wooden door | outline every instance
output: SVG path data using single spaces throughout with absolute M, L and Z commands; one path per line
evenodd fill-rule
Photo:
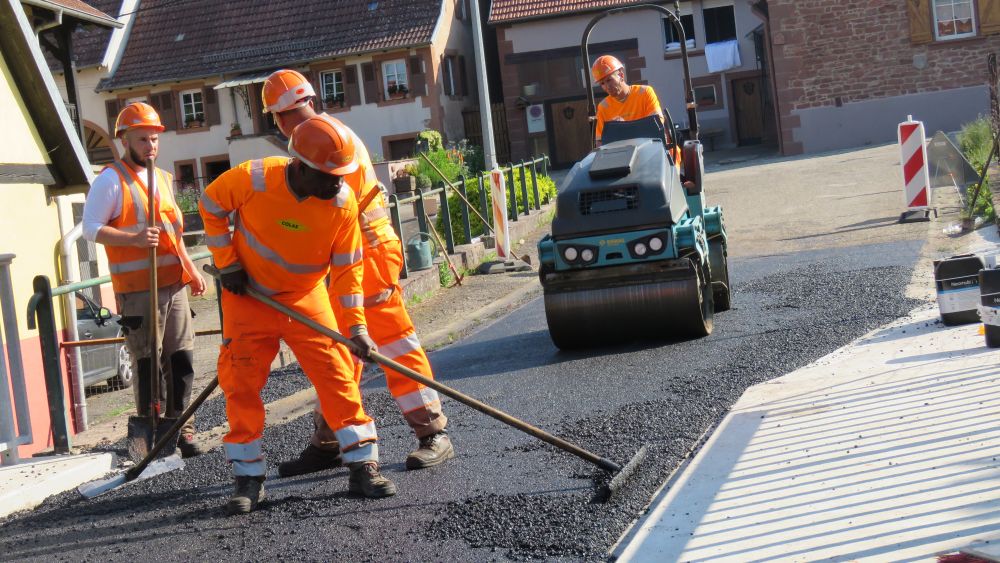
M 763 106 L 761 92 L 761 79 L 756 77 L 732 80 L 732 86 L 733 102 L 737 128 L 737 139 L 739 145 L 746 145 L 761 144 L 763 136 Z
M 549 103 L 546 109 L 551 131 L 550 145 L 553 149 L 552 161 L 554 167 L 559 168 L 570 166 L 581 159 L 590 152 L 592 145 L 591 128 L 587 118 L 588 102 L 586 97 L 574 100 L 562 101 Z

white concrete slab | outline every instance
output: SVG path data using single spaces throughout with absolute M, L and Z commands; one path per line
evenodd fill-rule
M 976 324 L 949 328 L 934 323 L 939 312 L 932 305 L 805 368 L 748 390 L 673 487 L 661 493 L 645 516 L 615 549 L 621 561 L 732 560 L 740 561 L 914 560 L 956 550 L 973 542 L 1000 538 L 1000 350 L 987 349 Z
M 75 488 L 82 483 L 97 479 L 112 471 L 116 464 L 115 454 L 110 453 L 102 453 L 40 458 L 28 460 L 16 465 L 0 467 L 0 517 L 37 506 L 50 496 Z

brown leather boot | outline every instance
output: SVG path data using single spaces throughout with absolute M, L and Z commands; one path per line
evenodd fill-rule
M 369 498 L 380 498 L 395 495 L 397 491 L 395 484 L 380 474 L 377 461 L 366 461 L 362 462 L 350 463 L 349 492 Z
M 263 484 L 265 476 L 235 476 L 235 489 L 226 506 L 226 511 L 228 515 L 246 514 L 257 508 L 258 504 L 265 499 L 265 494 Z
M 408 470 L 420 469 L 437 465 L 453 457 L 454 457 L 454 449 L 450 440 L 446 432 L 442 431 L 420 439 L 420 444 L 418 449 L 412 452 L 407 456 L 405 464 Z

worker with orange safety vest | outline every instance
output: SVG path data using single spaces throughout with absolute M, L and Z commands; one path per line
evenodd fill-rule
M 134 318 L 147 319 L 150 315 L 150 266 L 149 247 L 157 248 L 158 312 L 161 355 L 170 370 L 160 370 L 161 378 L 169 371 L 174 395 L 169 402 L 166 396 L 167 385 L 161 384 L 161 401 L 173 406 L 173 411 L 162 410 L 167 417 L 178 417 L 190 401 L 194 377 L 193 359 L 194 331 L 185 285 L 191 284 L 192 295 L 201 295 L 205 290 L 205 282 L 190 259 L 183 242 L 182 214 L 172 196 L 172 175 L 158 168 L 154 169 L 159 217 L 147 218 L 148 198 L 146 162 L 158 155 L 159 134 L 164 128 L 156 111 L 148 104 L 137 102 L 126 106 L 118 115 L 114 133 L 123 143 L 125 157 L 105 167 L 92 184 L 85 203 L 82 223 L 84 239 L 104 244 L 119 312 L 124 319 Z M 135 362 L 137 375 L 134 387 L 137 415 L 150 417 L 152 368 L 147 330 L 130 330 L 126 336 L 126 346 Z M 193 417 L 179 432 L 178 447 L 185 458 L 203 453 L 195 440 Z
M 633 121 L 654 115 L 663 116 L 662 109 L 653 87 L 646 85 L 630 85 L 625 81 L 624 66 L 617 58 L 610 55 L 603 55 L 596 59 L 591 69 L 593 81 L 600 86 L 608 95 L 597 106 L 595 140 L 599 147 L 605 123 L 612 121 Z M 672 152 L 674 163 L 681 170 L 681 150 L 676 145 Z
M 350 131 L 358 165 L 357 170 L 344 176 L 344 182 L 353 190 L 361 211 L 359 219 L 364 241 L 364 304 L 369 333 L 383 354 L 429 378 L 434 378 L 430 363 L 416 335 L 414 326 L 405 308 L 399 279 L 403 258 L 401 243 L 391 224 L 386 199 L 380 188 L 367 150 L 359 137 L 334 117 L 323 117 Z M 418 448 L 407 456 L 405 464 L 408 469 L 419 469 L 439 464 L 454 456 L 454 450 L 446 431 L 447 419 L 442 410 L 439 396 L 434 390 L 417 383 L 390 369 L 385 369 L 388 388 L 419 442 Z M 276 124 L 286 136 L 301 123 L 317 115 L 314 106 L 315 92 L 310 82 L 301 74 L 293 70 L 280 70 L 271 74 L 265 82 L 262 92 L 264 111 L 273 113 Z M 314 417 L 316 429 L 309 443 L 298 459 L 279 464 L 279 474 L 283 476 L 299 475 L 340 465 L 337 441 L 320 412 L 316 410 Z M 357 374 L 360 379 L 360 363 Z
M 379 473 L 376 425 L 363 409 L 353 361 L 346 347 L 244 294 L 248 286 L 330 328 L 349 334 L 363 356 L 376 349 L 367 332 L 362 293 L 362 237 L 358 222 L 358 205 L 343 178 L 358 168 L 350 133 L 343 127 L 320 116 L 302 123 L 292 134 L 287 148 L 294 158 L 274 157 L 248 161 L 230 170 L 209 185 L 199 203 L 205 224 L 206 242 L 222 275 L 223 342 L 218 363 L 219 383 L 224 392 L 230 431 L 223 439 L 227 459 L 234 465 L 235 491 L 226 508 L 230 514 L 251 512 L 262 498 L 265 468 L 261 440 L 266 413 L 260 396 L 281 340 L 286 341 L 315 388 L 323 415 L 336 436 L 343 461 L 350 467 L 349 490 L 367 497 L 386 497 L 396 493 L 395 485 Z M 229 214 L 235 214 L 233 234 L 229 229 Z M 341 304 L 334 312 L 331 299 Z

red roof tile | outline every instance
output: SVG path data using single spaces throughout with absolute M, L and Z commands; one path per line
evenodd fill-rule
M 639 3 L 649 3 L 651 0 L 493 0 L 489 18 L 489 24 L 504 24 L 524 20 L 555 16 L 578 12 L 586 12 Z
M 441 10 L 440 0 L 144 0 L 129 37 L 123 58 L 115 74 L 101 83 L 99 89 L 104 90 L 199 78 L 228 73 L 280 67 L 321 59 L 429 44 Z

